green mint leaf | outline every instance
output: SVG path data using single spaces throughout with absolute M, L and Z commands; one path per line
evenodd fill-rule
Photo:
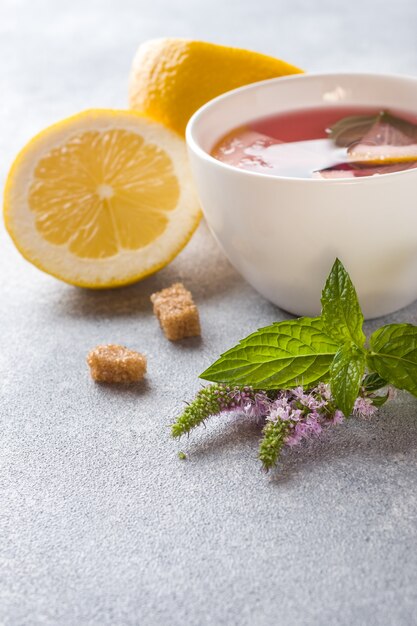
M 352 412 L 355 400 L 358 396 L 363 376 L 365 370 L 366 360 L 365 353 L 353 344 L 345 344 L 337 353 L 332 364 L 330 372 L 330 384 L 333 397 L 338 408 L 348 417 Z
M 362 385 L 366 392 L 373 392 L 378 390 L 386 386 L 387 386 L 387 381 L 380 377 L 378 373 L 374 372 L 373 373 L 366 375 L 362 383 Z
M 368 357 L 368 363 L 371 369 L 375 370 L 383 379 L 400 389 L 404 389 L 416 396 L 417 396 L 417 327 L 410 324 L 391 324 L 382 327 L 373 334 L 370 339 L 370 353 Z
M 362 140 L 367 133 L 376 125 L 388 125 L 398 130 L 412 140 L 417 139 L 417 125 L 411 122 L 393 115 L 386 111 L 382 111 L 376 115 L 352 116 L 346 117 L 340 120 L 327 130 L 329 138 L 333 140 L 337 146 L 344 147 L 348 147 Z
M 388 401 L 390 393 L 389 395 L 388 391 L 385 395 L 380 396 L 376 396 L 372 398 L 371 397 L 372 403 L 372 404 L 378 408 L 379 408 L 385 404 Z
M 225 353 L 199 377 L 210 381 L 241 385 L 250 385 L 258 389 L 270 389 L 289 388 L 299 385 L 312 385 L 327 377 L 331 363 L 339 347 L 324 329 L 321 318 L 301 318 L 293 320 L 280 322 L 261 329 L 247 337 L 236 346 Z
M 333 140 L 337 146 L 346 147 L 361 140 L 365 135 L 379 119 L 379 115 L 374 115 L 370 116 L 349 116 L 340 120 L 328 129 L 329 138 Z
M 386 111 L 382 111 L 378 117 L 378 122 L 383 124 L 387 124 L 395 128 L 405 135 L 411 140 L 417 140 L 417 124 L 396 116 Z
M 364 320 L 355 289 L 349 275 L 340 260 L 337 258 L 334 264 L 323 289 L 321 301 L 322 305 L 322 316 L 325 327 L 330 336 L 335 340 L 341 343 L 348 342 L 352 342 L 361 347 L 365 344 L 365 336 L 362 329 Z

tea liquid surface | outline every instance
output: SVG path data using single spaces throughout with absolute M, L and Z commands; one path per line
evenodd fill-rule
M 216 159 L 239 168 L 271 175 L 300 178 L 349 178 L 384 174 L 417 167 L 417 114 L 390 111 L 381 113 L 382 109 L 374 108 L 333 106 L 291 111 L 257 119 L 228 133 L 216 144 L 211 153 Z M 339 129 L 348 131 L 341 134 Z

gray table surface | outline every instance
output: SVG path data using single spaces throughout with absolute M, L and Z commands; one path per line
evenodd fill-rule
M 221 254 L 203 224 L 185 251 L 165 270 L 138 285 L 116 291 L 94 293 L 73 288 L 46 276 L 24 261 L 0 228 L 1 429 L 0 448 L 0 624 L 5 625 L 59 624 L 170 625 L 417 625 L 417 401 L 403 393 L 373 421 L 348 423 L 308 446 L 287 454 L 276 472 L 263 476 L 256 457 L 259 429 L 245 420 L 216 419 L 179 446 L 190 455 L 184 463 L 177 458 L 178 444 L 170 439 L 168 425 L 199 386 L 197 375 L 220 352 L 257 327 L 287 317 L 246 285 Z M 181 2 L 132 0 L 104 1 L 0 0 L 0 177 L 3 184 L 12 156 L 37 130 L 62 117 L 91 106 L 125 106 L 129 65 L 137 44 L 151 37 L 168 35 L 200 38 L 256 49 L 280 56 L 311 71 L 341 69 L 417 73 L 417 3 L 413 0 L 347 2 L 290 0 Z M 174 345 L 164 339 L 151 313 L 149 294 L 179 279 L 191 288 L 202 313 L 203 339 Z M 145 352 L 150 360 L 147 382 L 133 391 L 98 387 L 89 378 L 84 358 L 91 347 L 102 342 L 120 342 Z M 417 322 L 416 303 L 388 319 Z

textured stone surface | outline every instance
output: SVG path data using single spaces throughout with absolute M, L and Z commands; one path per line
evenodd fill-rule
M 252 423 L 217 419 L 179 445 L 189 456 L 185 462 L 177 458 L 178 445 L 169 438 L 168 424 L 199 386 L 197 375 L 221 351 L 257 327 L 286 317 L 245 284 L 222 256 L 203 225 L 187 249 L 169 268 L 136 286 L 111 292 L 91 293 L 66 286 L 41 273 L 22 260 L 1 228 L 0 236 L 1 422 L 0 455 L 0 623 L 6 625 L 240 625 L 408 625 L 417 623 L 417 401 L 402 393 L 374 422 L 343 425 L 307 448 L 287 454 L 277 472 L 263 476 L 256 458 L 258 431 Z M 311 70 L 367 70 L 417 74 L 417 5 L 414 0 L 346 2 L 323 1 L 201 2 L 74 0 L 70 2 L 1 0 L 0 9 L 0 122 L 1 184 L 12 156 L 31 135 L 53 121 L 88 106 L 125 106 L 127 74 L 132 55 L 141 39 L 163 35 L 191 36 L 255 48 L 275 54 Z M 84 357 L 96 343 L 123 343 L 148 355 L 148 380 L 134 390 L 97 387 L 90 379 Z M 178 280 L 191 289 L 201 313 L 204 337 L 174 345 L 165 339 L 152 313 L 148 295 Z M 417 323 L 417 304 L 389 318 Z

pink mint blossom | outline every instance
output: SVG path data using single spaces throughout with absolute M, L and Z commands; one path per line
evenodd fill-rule
M 340 424 L 344 421 L 345 417 L 342 411 L 341 411 L 337 409 L 334 414 L 333 417 L 332 422 L 334 425 L 339 424 Z
M 297 399 L 301 399 L 305 397 L 305 393 L 303 387 L 299 386 L 295 388 L 292 391 L 293 396 Z
M 271 403 L 266 393 L 262 391 L 256 392 L 249 387 L 239 388 L 232 388 L 226 387 L 223 389 L 219 389 L 218 394 L 220 408 L 222 412 L 242 411 L 246 416 L 254 418 L 259 418 L 264 417 L 269 411 Z
M 365 418 L 371 418 L 377 411 L 377 407 L 374 406 L 371 399 L 363 397 L 358 397 L 355 402 L 353 411 L 354 415 Z
M 315 387 L 307 391 L 301 386 L 291 390 L 282 390 L 275 393 L 269 393 L 262 391 L 256 391 L 250 387 L 238 388 L 220 387 L 216 393 L 221 412 L 240 411 L 250 417 L 257 419 L 263 419 L 270 422 L 286 422 L 289 431 L 285 439 L 285 444 L 291 447 L 299 444 L 303 441 L 320 435 L 326 427 L 340 424 L 345 420 L 345 416 L 335 405 L 329 384 L 320 383 Z M 353 414 L 363 418 L 371 418 L 377 411 L 377 407 L 373 403 L 373 397 L 365 395 L 363 388 L 361 394 L 356 400 L 354 404 Z M 394 394 L 389 388 L 388 393 L 390 397 Z
M 330 401 L 332 398 L 331 390 L 330 389 L 330 385 L 325 383 L 319 383 L 317 387 L 317 392 L 321 395 L 324 400 Z
M 273 421 L 281 420 L 286 421 L 292 418 L 292 408 L 284 391 L 272 404 L 269 413 L 266 420 Z
M 269 421 L 283 421 L 289 424 L 289 433 L 284 442 L 291 447 L 299 444 L 303 441 L 320 435 L 327 426 L 341 424 L 345 419 L 344 413 L 335 407 L 329 384 L 319 383 L 316 387 L 306 392 L 302 387 L 280 392 L 278 398 L 271 404 L 269 412 L 265 419 Z M 371 417 L 378 410 L 373 404 L 372 397 L 358 396 L 354 406 L 354 414 L 361 417 Z

